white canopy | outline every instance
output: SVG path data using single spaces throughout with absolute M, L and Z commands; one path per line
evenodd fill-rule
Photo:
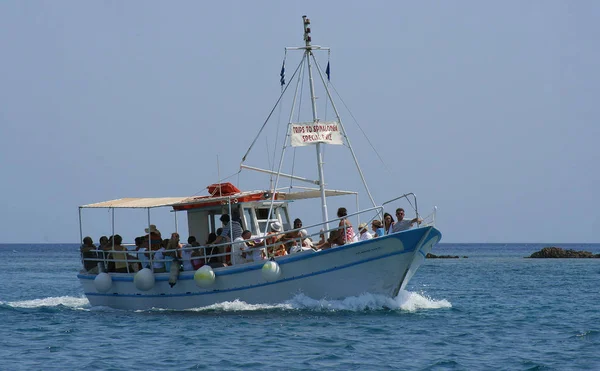
M 162 197 L 160 198 L 124 198 L 96 203 L 80 206 L 80 208 L 150 208 L 170 206 L 182 202 L 190 197 Z
M 227 200 L 230 198 L 236 198 L 251 194 L 264 192 L 262 191 L 254 191 L 250 192 L 241 192 L 234 195 L 217 197 L 198 197 L 194 196 L 182 197 L 166 197 L 144 198 L 124 198 L 79 206 L 81 208 L 146 208 L 167 207 L 180 206 L 188 204 L 199 204 Z M 313 198 L 320 198 L 320 190 L 309 190 L 305 191 L 289 193 L 277 192 L 277 200 L 297 200 Z M 356 192 L 339 190 L 326 190 L 326 197 L 357 194 Z

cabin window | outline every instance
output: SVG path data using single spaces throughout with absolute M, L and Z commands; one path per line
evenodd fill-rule
M 244 208 L 243 211 L 245 224 L 247 229 L 251 231 L 253 235 L 256 235 L 256 229 L 254 216 L 251 208 Z
M 265 208 L 259 208 L 255 209 L 257 221 L 258 221 L 259 231 L 257 232 L 261 233 L 265 232 L 268 225 L 273 222 L 280 222 L 279 213 L 279 207 L 274 207 L 271 214 L 271 218 L 268 220 L 269 212 L 269 207 Z

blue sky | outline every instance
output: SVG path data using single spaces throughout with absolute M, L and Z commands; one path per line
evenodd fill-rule
M 201 193 L 206 186 L 238 170 L 241 158 L 279 96 L 279 74 L 285 47 L 302 45 L 302 14 L 311 17 L 313 43 L 331 47 L 332 82 L 383 159 L 383 165 L 347 111 L 340 113 L 376 200 L 380 203 L 404 192 L 416 192 L 423 213 L 438 205 L 438 225 L 446 242 L 598 242 L 599 171 L 600 63 L 600 5 L 594 1 L 418 2 L 313 1 L 293 2 L 259 1 L 194 2 L 121 1 L 4 1 L 0 3 L 0 88 L 1 242 L 76 242 L 79 238 L 77 206 L 121 197 L 184 196 Z M 326 181 L 329 187 L 363 191 L 344 148 L 326 148 Z M 84 234 L 109 234 L 110 217 L 106 211 L 84 212 Z M 126 240 L 143 233 L 144 213 L 116 216 Z M 297 168 L 304 176 L 316 178 L 314 149 L 296 151 Z M 320 220 L 320 210 L 297 204 L 293 212 L 307 222 Z M 240 177 L 240 189 L 266 188 L 268 178 Z M 355 211 L 353 199 L 330 201 L 330 217 L 341 204 Z M 267 156 L 259 152 L 247 164 L 267 167 Z M 288 53 L 287 70 L 290 76 L 301 55 Z M 167 211 L 156 218 L 168 232 L 171 215 Z M 260 148 L 275 137 L 275 126 L 270 126 Z M 275 118 L 285 125 L 286 110 Z

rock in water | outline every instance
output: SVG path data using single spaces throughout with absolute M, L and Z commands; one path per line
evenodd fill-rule
M 578 251 L 571 249 L 565 250 L 561 248 L 552 246 L 554 247 L 546 247 L 537 252 L 535 252 L 528 258 L 600 258 L 600 254 L 595 255 L 590 252 L 586 251 Z
M 442 255 L 436 255 L 429 253 L 426 256 L 426 258 L 431 259 L 437 259 L 435 258 L 444 259 L 458 259 L 459 257 L 460 256 Z

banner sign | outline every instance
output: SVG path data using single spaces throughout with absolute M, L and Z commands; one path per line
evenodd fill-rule
M 291 125 L 291 146 L 304 146 L 312 144 L 321 143 L 340 145 L 342 144 L 342 137 L 338 123 L 334 121 L 335 122 L 320 122 L 300 123 Z

